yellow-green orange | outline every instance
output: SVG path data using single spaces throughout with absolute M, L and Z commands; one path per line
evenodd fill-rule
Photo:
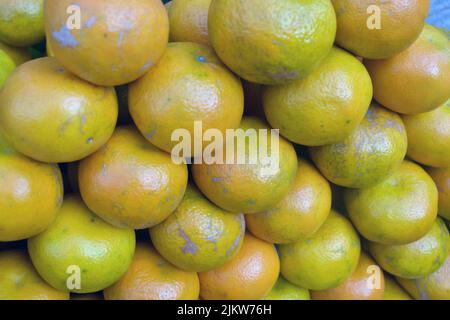
M 448 168 L 430 168 L 427 170 L 430 175 L 434 181 L 437 187 L 438 191 L 438 214 L 442 217 L 450 221 L 450 167 Z
M 334 41 L 336 30 L 336 19 L 332 4 L 329 0 L 318 0 L 314 1 L 306 0 L 289 1 L 267 0 L 213 0 L 210 7 L 208 25 L 210 42 L 223 62 L 242 78 L 252 82 L 264 84 L 277 84 L 286 83 L 304 77 L 314 69 L 330 51 Z
M 0 90 L 10 75 L 14 70 L 16 66 L 14 62 L 4 51 L 0 49 Z
M 280 276 L 272 289 L 264 298 L 264 300 L 310 300 L 310 294 L 308 290 L 297 286 L 291 283 L 285 279 L 281 276 Z
M 273 128 L 279 128 L 282 135 L 295 143 L 311 146 L 318 146 L 342 141 L 354 130 L 363 119 L 372 99 L 372 84 L 368 73 L 362 63 L 350 54 L 338 48 L 333 48 L 320 66 L 303 79 L 284 85 L 266 87 L 263 97 L 264 110 L 268 121 Z
M 10 46 L 6 44 L 0 42 L 0 51 L 3 51 L 12 59 L 16 66 L 17 66 L 28 61 L 32 58 L 27 48 L 19 48 Z
M 119 280 L 128 268 L 132 260 L 135 249 L 135 235 L 133 230 L 116 228 L 100 219 L 86 207 L 80 198 L 76 196 L 70 196 L 65 199 L 54 223 L 42 233 L 28 240 L 28 249 L 33 263 L 38 272 L 47 283 L 60 290 L 82 293 L 89 293 L 103 290 Z M 76 281 L 70 282 L 70 274 L 80 278 L 80 286 L 78 287 Z
M 390 276 L 385 275 L 385 283 L 384 300 L 412 300 L 412 299 L 408 294 L 408 293 L 403 290 Z

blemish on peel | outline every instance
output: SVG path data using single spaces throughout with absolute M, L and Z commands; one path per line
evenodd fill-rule
M 146 134 L 146 138 L 149 140 L 153 138 L 157 131 L 157 129 L 155 128 L 153 129 Z
M 91 137 L 87 139 L 87 144 L 89 144 L 93 143 L 94 139 Z
M 73 48 L 78 47 L 79 43 L 72 34 L 65 24 L 59 31 L 53 31 L 52 34 L 53 38 L 63 47 L 69 47 Z
M 153 62 L 154 61 L 150 60 L 148 62 L 141 67 L 141 72 L 144 72 L 151 68 L 153 66 Z
M 203 62 L 202 63 L 206 62 L 206 58 L 203 56 L 198 56 L 196 60 L 199 62 Z
M 184 231 L 184 230 L 180 228 L 178 234 L 185 240 L 185 244 L 182 249 L 183 254 L 195 254 L 198 252 L 198 248 L 196 244 L 190 239 Z
M 222 181 L 222 178 L 218 177 L 213 177 L 212 180 L 213 183 L 218 183 Z
M 118 46 L 120 46 L 124 43 L 123 42 L 125 36 L 125 33 L 126 32 L 122 31 L 119 33 Z
M 91 17 L 86 21 L 85 26 L 87 28 L 92 28 L 96 21 L 96 17 L 94 16 Z

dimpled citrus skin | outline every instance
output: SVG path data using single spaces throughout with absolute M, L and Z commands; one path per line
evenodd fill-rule
M 36 160 L 53 163 L 75 161 L 83 158 L 94 152 L 106 142 L 112 134 L 117 120 L 118 110 L 116 94 L 113 88 L 97 87 L 76 77 L 63 69 L 54 58 L 42 58 L 27 62 L 16 69 L 0 92 L 0 129 L 13 147 L 22 153 Z
M 243 157 L 242 151 L 237 151 L 238 143 L 235 138 L 235 155 L 233 164 L 226 163 L 220 164 L 214 163 L 209 165 L 205 163 L 192 165 L 192 170 L 194 181 L 205 196 L 220 207 L 231 212 L 256 213 L 264 211 L 275 205 L 287 195 L 297 172 L 297 156 L 291 143 L 279 136 L 278 164 L 274 157 L 272 162 L 264 163 L 259 152 L 260 144 L 258 134 L 260 129 L 267 129 L 267 143 L 268 155 L 275 156 L 276 149 L 272 151 L 271 134 L 270 129 L 263 121 L 253 117 L 244 117 L 240 127 L 245 131 L 249 129 L 257 129 L 249 134 L 255 138 L 245 138 L 245 164 L 238 164 L 237 159 L 238 152 Z M 250 163 L 250 150 L 256 150 L 257 156 L 256 163 Z M 233 143 L 232 139 L 226 139 L 228 145 Z M 224 149 L 224 159 L 228 158 Z
M 132 260 L 135 248 L 135 235 L 133 230 L 116 228 L 106 223 L 89 210 L 78 196 L 66 197 L 54 223 L 42 233 L 28 240 L 28 250 L 32 261 L 39 274 L 50 284 L 57 289 L 79 293 L 90 293 L 102 290 L 119 280 L 128 268 Z M 75 270 L 67 269 L 72 266 L 79 266 L 80 289 L 68 288 L 67 282 L 70 275 L 77 275 Z
M 416 114 L 430 111 L 440 106 L 449 99 L 450 85 L 450 41 L 443 32 L 429 25 L 425 25 L 420 37 L 406 50 L 391 58 L 382 60 L 363 60 L 372 79 L 375 99 L 384 106 L 394 111 L 404 114 Z
M 322 291 L 312 291 L 311 296 L 313 300 L 382 300 L 384 295 L 384 276 L 380 268 L 376 264 L 370 256 L 363 252 L 361 252 L 358 265 L 353 274 L 337 287 Z M 374 272 L 380 272 L 380 278 L 376 280 L 373 280 L 374 276 Z M 379 279 L 380 283 L 373 283 Z M 371 270 L 375 267 L 378 271 Z
M 276 249 L 273 245 L 246 234 L 241 248 L 234 258 L 222 266 L 207 272 L 203 272 L 199 274 L 200 284 L 200 295 L 205 300 L 257 300 L 261 299 L 267 295 L 273 287 L 278 279 L 280 264 Z
M 438 192 L 436 186 L 430 176 L 419 166 L 413 162 L 405 161 L 389 178 L 374 186 L 363 189 L 346 189 L 345 194 L 346 207 L 350 218 L 359 232 L 368 240 L 388 245 L 397 244 L 406 244 L 422 238 L 431 228 L 437 216 L 438 206 Z
M 179 268 L 190 271 L 206 271 L 220 266 L 231 259 L 240 250 L 245 231 L 245 221 L 242 214 L 234 214 L 220 209 L 206 199 L 194 186 L 190 185 L 187 189 L 183 200 L 173 214 L 162 223 L 150 229 L 150 236 L 155 247 L 164 258 Z
M 437 187 L 438 191 L 438 214 L 442 217 L 450 221 L 450 167 L 448 168 L 430 168 L 427 170 L 431 177 L 434 181 Z
M 281 264 L 281 274 L 289 281 L 302 287 L 314 290 L 324 290 L 336 287 L 342 283 L 353 273 L 357 266 L 360 254 L 360 241 L 358 235 L 349 221 L 341 215 L 333 210 L 326 221 L 314 236 L 305 239 L 291 244 L 278 245 Z
M 137 245 L 133 261 L 124 276 L 117 282 L 110 287 L 104 290 L 105 300 L 197 300 L 199 296 L 200 286 L 197 273 L 180 270 L 168 262 L 153 248 L 149 245 L 141 243 Z
M 68 15 L 66 11 L 69 6 L 74 4 L 72 0 L 46 0 L 45 5 L 45 26 L 51 48 L 56 58 L 69 70 L 80 77 L 93 83 L 106 86 L 114 86 L 131 82 L 140 77 L 154 65 L 161 57 L 167 48 L 169 29 L 169 23 L 167 13 L 161 1 L 157 0 L 77 0 L 76 4 L 81 10 L 81 24 L 79 28 L 68 29 L 67 24 Z
M 100 150 L 80 162 L 79 171 L 79 179 L 80 191 L 84 201 L 91 210 L 110 223 L 118 227 L 124 227 L 136 229 L 143 229 L 156 225 L 168 217 L 176 208 L 182 199 L 186 188 L 188 177 L 187 168 L 185 164 L 178 165 L 172 162 L 171 156 L 152 145 L 133 127 L 118 127 L 112 137 Z
M 444 168 L 450 166 L 450 100 L 446 100 L 448 101 L 435 110 L 421 114 L 405 116 L 402 117 L 404 122 L 408 137 L 408 156 L 412 159 L 422 164 L 434 167 Z
M 290 0 L 286 1 L 270 0 L 213 0 L 210 6 L 208 24 L 210 42 L 223 62 L 242 78 L 252 82 L 264 84 L 280 84 L 303 78 L 314 69 L 329 52 L 334 42 L 336 30 L 336 18 L 331 2 L 327 0 Z
M 412 299 L 408 294 L 408 293 L 403 290 L 390 276 L 385 276 L 385 285 L 384 296 L 383 300 L 412 300 Z
M 436 271 L 425 277 L 414 280 L 403 279 L 398 277 L 397 280 L 415 299 L 426 300 L 450 300 L 450 254 L 449 254 L 443 265 Z
M 367 112 L 365 117 L 358 127 L 344 140 L 337 143 L 319 147 L 310 148 L 311 157 L 322 173 L 329 180 L 338 185 L 350 188 L 360 188 L 372 186 L 384 180 L 399 167 L 405 156 L 407 148 L 407 135 L 402 120 L 398 115 L 383 108 L 374 102 Z
M 0 300 L 69 300 L 69 292 L 58 291 L 45 282 L 39 275 L 34 268 L 26 251 L 18 250 L 13 250 L 11 251 L 4 251 L 0 252 Z
M 225 136 L 225 130 L 238 127 L 242 117 L 244 105 L 242 84 L 239 79 L 228 70 L 219 60 L 211 48 L 199 44 L 182 42 L 184 43 L 170 43 L 167 52 L 155 67 L 139 80 L 129 86 L 129 104 L 130 112 L 137 126 L 146 139 L 164 151 L 170 152 L 180 141 L 171 141 L 172 133 L 177 129 L 187 129 L 194 140 L 194 121 L 202 121 L 203 132 L 210 128 L 219 129 Z
M 192 42 L 207 45 L 209 44 L 208 31 L 208 13 L 211 0 L 172 0 L 168 11 L 170 26 L 170 42 Z
M 13 46 L 19 47 L 23 47 L 37 43 L 43 39 L 45 34 L 44 29 L 44 17 L 43 6 L 44 0 L 2 0 L 0 3 L 0 41 Z
M 414 242 L 403 245 L 384 245 L 373 242 L 369 242 L 369 249 L 371 254 L 380 266 L 388 272 L 396 276 L 409 279 L 413 279 L 422 278 L 436 271 L 444 262 L 447 257 L 447 254 L 450 247 L 450 241 L 449 232 L 445 224 L 442 219 L 438 218 L 437 219 L 430 231 L 422 238 Z
M 308 290 L 297 286 L 285 280 L 281 275 L 272 289 L 264 298 L 264 300 L 310 300 L 310 294 Z
M 27 48 L 19 48 L 10 46 L 6 44 L 0 42 L 0 51 L 3 51 L 12 59 L 16 66 L 17 66 L 28 61 L 32 58 Z
M 337 28 L 336 43 L 340 46 L 362 57 L 372 59 L 383 59 L 391 57 L 401 52 L 409 47 L 418 37 L 423 29 L 430 5 L 429 0 L 407 0 L 399 1 L 367 0 L 332 0 L 333 5 L 337 16 Z M 380 12 L 380 28 L 369 28 L 370 17 L 374 15 L 376 11 L 367 11 L 374 4 Z
M 14 70 L 16 66 L 14 62 L 7 53 L 0 48 L 0 88 L 3 88 L 2 87 L 10 75 Z
M 0 241 L 13 241 L 25 239 L 35 235 L 45 230 L 54 220 L 62 202 L 63 192 L 63 184 L 60 170 L 57 165 L 46 164 L 35 161 L 24 156 L 15 151 L 4 139 L 0 133 Z
M 340 49 L 335 46 L 319 67 L 312 72 L 304 79 L 285 85 L 266 87 L 263 96 L 264 110 L 268 121 L 273 128 L 279 128 L 281 135 L 296 143 L 311 146 L 318 146 L 342 141 L 354 130 L 363 119 L 372 99 L 372 86 L 370 77 L 363 64 L 350 54 Z
M 297 175 L 288 194 L 275 206 L 261 213 L 246 215 L 247 228 L 257 237 L 271 243 L 289 243 L 297 241 L 303 238 L 312 236 L 326 220 L 331 210 L 331 189 L 326 179 L 310 164 L 304 160 L 299 160 Z

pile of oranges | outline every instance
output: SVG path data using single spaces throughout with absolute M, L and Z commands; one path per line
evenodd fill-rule
M 4 0 L 0 2 L 0 299 L 219 300 L 450 299 L 450 41 L 445 32 L 425 23 L 430 4 L 428 0 L 381 1 L 375 0 L 173 0 L 166 3 L 157 0 L 68 0 Z M 174 159 L 174 132 L 181 129 L 195 137 L 196 123 L 225 136 L 230 129 L 268 131 L 269 151 L 279 161 L 274 168 L 259 156 L 265 143 L 260 136 L 247 134 L 243 157 L 248 160 L 256 149 L 256 163 L 222 163 Z M 32 60 L 29 48 L 46 42 L 45 56 Z M 229 141 L 215 141 L 215 145 L 230 153 Z M 205 142 L 196 147 L 206 151 L 210 146 Z

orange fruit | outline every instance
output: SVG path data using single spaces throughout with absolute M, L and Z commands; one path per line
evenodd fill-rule
M 437 108 L 449 99 L 450 85 L 450 42 L 446 35 L 441 31 L 429 25 L 425 25 L 420 37 L 406 50 L 391 58 L 382 60 L 368 60 L 364 61 L 372 79 L 375 99 L 384 106 L 394 111 L 404 114 L 416 114 L 430 111 Z
M 0 89 L 1 89 L 8 78 L 13 72 L 16 67 L 15 63 L 14 62 L 7 53 L 0 49 Z
M 425 236 L 414 242 L 408 244 L 398 245 L 386 245 L 370 242 L 369 247 L 370 253 L 381 267 L 388 272 L 396 276 L 409 279 L 416 279 L 425 277 L 439 269 L 447 257 L 450 246 L 450 238 L 448 229 L 442 219 L 438 217 L 431 229 Z
M 379 0 L 332 0 L 335 10 L 337 18 L 337 28 L 336 43 L 340 46 L 362 57 L 372 59 L 382 59 L 389 58 L 407 49 L 418 37 L 423 29 L 430 5 L 430 0 L 387 1 Z M 379 27 L 376 23 L 379 18 Z
M 79 178 L 80 192 L 85 202 L 90 209 L 105 220 L 118 227 L 141 229 L 151 227 L 165 220 L 176 208 L 182 200 L 186 188 L 188 177 L 187 168 L 185 164 L 178 165 L 172 162 L 170 155 L 158 149 L 152 145 L 133 127 L 118 127 L 112 137 L 100 150 L 80 162 L 79 171 Z
M 446 220 L 450 221 L 450 167 L 448 168 L 430 168 L 427 170 L 431 177 L 434 181 L 437 187 L 438 191 L 438 214 Z
M 412 300 L 412 299 L 408 294 L 408 293 L 404 291 L 402 287 L 401 287 L 389 276 L 385 275 L 384 279 L 385 283 L 384 300 Z
M 69 293 L 67 292 L 57 290 L 52 287 L 43 280 L 36 271 L 33 266 L 26 251 L 18 250 L 13 250 L 9 251 L 4 251 L 0 252 L 0 300 L 69 300 Z
M 275 205 L 286 196 L 296 176 L 298 163 L 295 150 L 291 143 L 279 136 L 278 151 L 272 141 L 272 133 L 266 123 L 256 118 L 250 117 L 245 117 L 240 126 L 241 131 L 237 132 L 233 139 L 227 139 L 223 159 L 232 157 L 226 155 L 226 149 L 235 148 L 233 162 L 215 163 L 209 164 L 205 163 L 192 165 L 192 170 L 194 181 L 205 196 L 221 208 L 235 213 L 255 213 L 264 211 Z M 266 140 L 267 154 L 272 155 L 272 161 L 265 161 L 261 150 L 264 146 L 260 138 L 261 134 L 261 130 L 267 130 Z M 246 150 L 238 150 L 239 142 L 245 140 L 242 144 Z M 245 158 L 246 161 L 239 162 L 238 157 Z M 255 162 L 251 162 L 251 157 L 256 158 Z
M 164 258 L 179 268 L 190 271 L 204 271 L 219 267 L 231 259 L 238 252 L 242 242 L 245 230 L 245 221 L 242 214 L 232 214 L 217 207 L 206 199 L 193 185 L 188 187 L 181 203 L 172 215 L 160 224 L 150 229 L 150 236 L 155 247 Z
M 221 59 L 229 67 L 242 78 L 252 82 L 271 85 L 286 83 L 304 77 L 316 67 L 329 52 L 334 42 L 336 30 L 336 17 L 330 0 L 322 0 L 312 1 L 308 0 L 290 1 L 264 0 L 213 0 L 210 6 L 208 24 L 210 42 Z
M 209 44 L 208 33 L 208 13 L 211 0 L 172 0 L 168 10 L 170 29 L 169 37 L 171 42 L 192 42 L 207 45 Z
M 406 115 L 402 116 L 408 136 L 408 156 L 412 159 L 422 164 L 430 166 L 443 168 L 450 167 L 450 137 L 450 99 L 447 102 L 438 108 L 432 111 L 420 114 L 412 115 Z
M 422 238 L 432 227 L 436 219 L 438 207 L 438 194 L 436 186 L 430 176 L 419 166 L 412 162 L 405 161 L 396 172 L 382 182 L 372 187 L 361 189 L 348 189 L 345 193 L 345 201 L 350 218 L 359 232 L 368 240 L 388 245 L 397 244 L 407 244 Z
M 268 121 L 273 128 L 279 128 L 282 135 L 295 143 L 311 146 L 318 146 L 342 141 L 354 130 L 363 119 L 372 99 L 372 86 L 370 77 L 363 64 L 350 54 L 340 49 L 335 47 L 324 60 L 320 66 L 310 73 L 306 78 L 284 85 L 266 87 L 263 96 L 264 110 Z M 327 89 L 323 90 L 326 83 Z
M 401 164 L 405 156 L 407 148 L 407 135 L 401 118 L 396 114 L 383 108 L 374 102 L 370 107 L 361 123 L 347 138 L 340 142 L 323 146 L 310 148 L 311 157 L 322 173 L 329 180 L 338 185 L 350 188 L 366 188 L 381 182 L 392 174 Z
M 361 252 L 358 265 L 353 274 L 337 287 L 321 291 L 312 291 L 311 294 L 313 300 L 382 300 L 384 296 L 384 276 L 379 266 L 378 267 L 372 258 L 363 252 Z M 377 272 L 379 276 L 376 275 Z
M 123 277 L 117 282 L 110 287 L 104 290 L 104 295 L 106 300 L 194 300 L 198 299 L 200 290 L 199 281 L 197 273 L 180 270 L 162 258 L 158 252 L 149 245 L 141 243 L 137 245 L 135 254 L 132 263 Z
M 241 248 L 235 257 L 224 265 L 212 270 L 205 272 L 199 273 L 200 285 L 200 293 L 202 298 L 206 300 L 256 300 L 261 299 L 267 295 L 275 284 L 279 275 L 280 262 L 274 245 L 267 243 L 248 234 L 246 234 Z
M 328 217 L 331 207 L 331 191 L 328 181 L 310 164 L 304 160 L 299 160 L 297 175 L 288 194 L 275 206 L 261 213 L 246 215 L 246 221 L 249 230 L 257 237 L 271 243 L 291 243 L 314 235 Z
M 318 231 L 311 237 L 289 244 L 285 244 L 279 245 L 279 250 L 281 265 L 281 274 L 289 281 L 299 286 L 314 290 L 324 290 L 336 287 L 343 283 L 346 279 L 352 275 L 358 264 L 360 253 L 360 241 L 358 235 L 349 221 L 341 215 L 332 210 L 328 218 Z
M 53 53 L 65 68 L 82 78 L 98 85 L 113 86 L 128 83 L 142 76 L 160 59 L 167 47 L 169 30 L 169 25 L 167 13 L 161 1 L 157 0 L 78 0 L 75 5 L 72 0 L 46 0 L 45 5 L 45 24 L 46 32 L 49 36 L 48 40 Z M 72 16 L 66 13 L 69 6 L 78 6 L 80 14 L 80 25 L 70 29 L 67 24 L 74 20 Z
M 225 68 L 211 49 L 203 45 L 191 43 L 170 43 L 166 53 L 156 66 L 140 79 L 129 86 L 129 104 L 130 112 L 137 126 L 146 139 L 159 148 L 170 153 L 179 142 L 172 140 L 172 134 L 177 129 L 186 129 L 194 138 L 194 121 L 201 121 L 204 132 L 210 128 L 219 129 L 224 135 L 226 129 L 238 127 L 242 117 L 244 103 L 242 85 L 239 79 Z
M 12 59 L 16 66 L 17 66 L 31 60 L 31 56 L 29 53 L 27 48 L 19 48 L 10 46 L 6 44 L 0 42 L 0 51 L 2 51 Z
M 264 300 L 310 300 L 310 294 L 308 290 L 297 286 L 285 280 L 281 275 L 274 286 L 271 290 L 264 298 Z
M 106 223 L 89 210 L 78 196 L 68 196 L 64 201 L 62 206 L 54 223 L 43 232 L 28 240 L 28 250 L 32 261 L 38 272 L 46 282 L 59 290 L 80 293 L 91 293 L 105 289 L 120 279 L 127 270 L 132 260 L 135 249 L 135 234 L 133 230 L 116 228 Z
M 49 164 L 45 164 L 28 158 L 16 152 L 4 139 L 0 133 L 0 175 L 1 179 L 0 188 L 0 241 L 13 241 L 25 239 L 35 235 L 43 231 L 53 222 L 62 203 L 63 191 L 63 184 L 60 170 L 57 165 Z
M 53 58 L 42 58 L 27 62 L 16 69 L 0 92 L 0 128 L 11 145 L 20 152 L 36 160 L 53 163 L 75 161 L 83 158 L 94 152 L 104 144 L 112 135 L 117 119 L 118 110 L 116 95 L 113 88 L 98 87 L 84 81 L 69 73 Z

